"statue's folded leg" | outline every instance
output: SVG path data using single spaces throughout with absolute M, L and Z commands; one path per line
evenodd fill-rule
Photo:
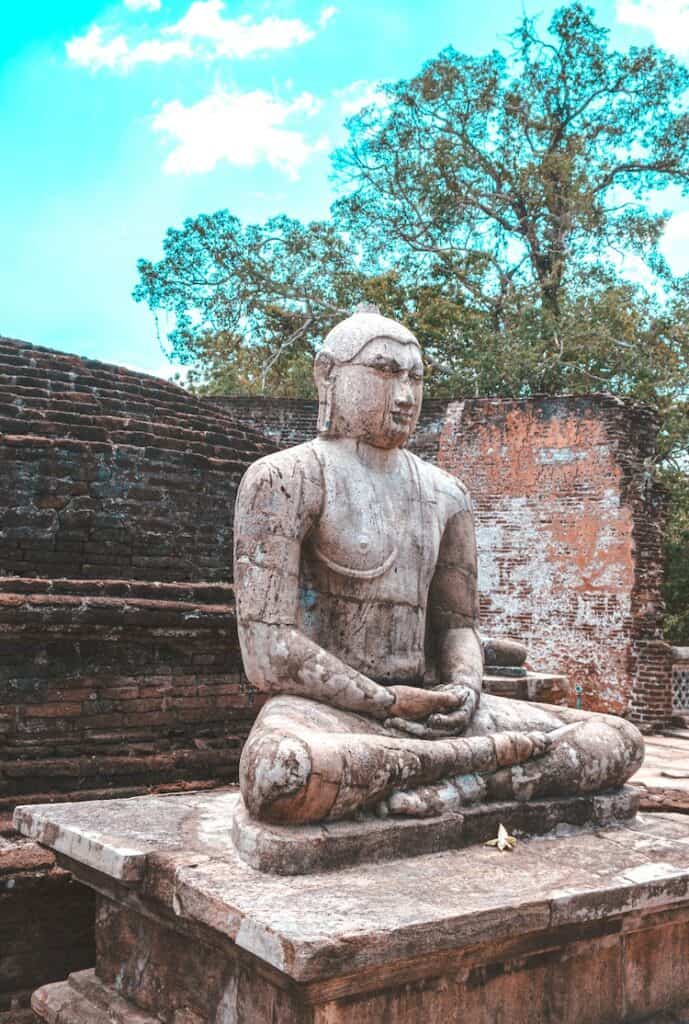
M 300 697 L 282 696 L 272 698 L 261 711 L 243 751 L 240 766 L 240 785 L 245 804 L 254 819 L 296 824 L 355 816 L 358 810 L 374 807 L 395 790 L 405 790 L 468 774 L 478 779 L 478 773 L 492 773 L 545 753 L 547 742 L 541 731 L 501 731 L 493 734 L 428 741 L 396 735 L 366 716 L 346 712 Z
M 546 705 L 534 704 L 485 694 L 466 734 L 476 736 L 508 729 L 542 730 L 552 735 L 552 747 L 542 758 L 501 770 L 486 778 L 489 798 L 526 800 L 533 797 L 574 795 L 619 787 L 640 767 L 644 752 L 643 738 L 635 727 L 620 717 Z

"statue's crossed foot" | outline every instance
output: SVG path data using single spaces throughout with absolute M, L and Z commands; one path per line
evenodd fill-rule
M 462 806 L 480 801 L 486 795 L 486 786 L 479 775 L 463 775 L 434 785 L 422 786 L 408 790 L 395 790 L 384 800 L 379 803 L 375 810 L 378 817 L 403 816 L 426 818 L 438 816 L 449 811 L 457 810 Z
M 483 764 L 481 774 L 467 767 L 467 771 L 438 783 L 402 790 L 395 790 L 375 807 L 375 813 L 381 817 L 395 816 L 434 817 L 486 799 L 488 789 L 484 776 L 509 766 L 505 761 L 496 758 L 496 764 L 486 771 Z M 510 744 L 515 756 L 508 762 L 512 765 L 543 756 L 552 747 L 553 735 L 537 731 L 519 734 L 519 744 Z M 466 739 L 471 745 L 471 738 Z

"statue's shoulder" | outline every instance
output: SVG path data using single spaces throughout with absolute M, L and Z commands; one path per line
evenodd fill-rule
M 293 447 L 274 452 L 260 458 L 248 468 L 241 481 L 238 499 L 246 500 L 249 495 L 256 496 L 261 493 L 267 497 L 271 496 L 286 505 L 295 504 L 302 504 L 308 507 L 321 507 L 323 495 L 323 478 L 321 465 L 314 449 L 314 442 L 310 441 Z
M 444 506 L 448 515 L 453 515 L 457 512 L 463 511 L 472 512 L 472 507 L 470 493 L 465 485 L 459 478 L 435 465 L 418 457 L 411 452 L 407 452 L 415 466 L 424 490 L 430 492 L 439 503 Z

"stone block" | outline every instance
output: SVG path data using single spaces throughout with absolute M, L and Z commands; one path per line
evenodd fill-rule
M 286 875 L 304 874 L 370 862 L 412 857 L 444 850 L 457 849 L 494 838 L 501 823 L 510 833 L 536 835 L 547 833 L 559 825 L 578 825 L 629 820 L 637 814 L 639 794 L 630 787 L 624 787 L 620 792 L 525 802 L 497 802 L 472 806 L 431 818 L 390 818 L 383 820 L 372 817 L 310 826 L 279 826 L 256 821 L 247 812 L 241 799 L 233 817 L 232 829 L 235 846 L 241 858 L 257 870 Z

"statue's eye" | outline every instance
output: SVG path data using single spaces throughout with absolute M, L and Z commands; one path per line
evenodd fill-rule
M 369 364 L 369 368 L 370 368 L 386 376 L 394 376 L 401 372 L 397 364 L 379 363 Z

